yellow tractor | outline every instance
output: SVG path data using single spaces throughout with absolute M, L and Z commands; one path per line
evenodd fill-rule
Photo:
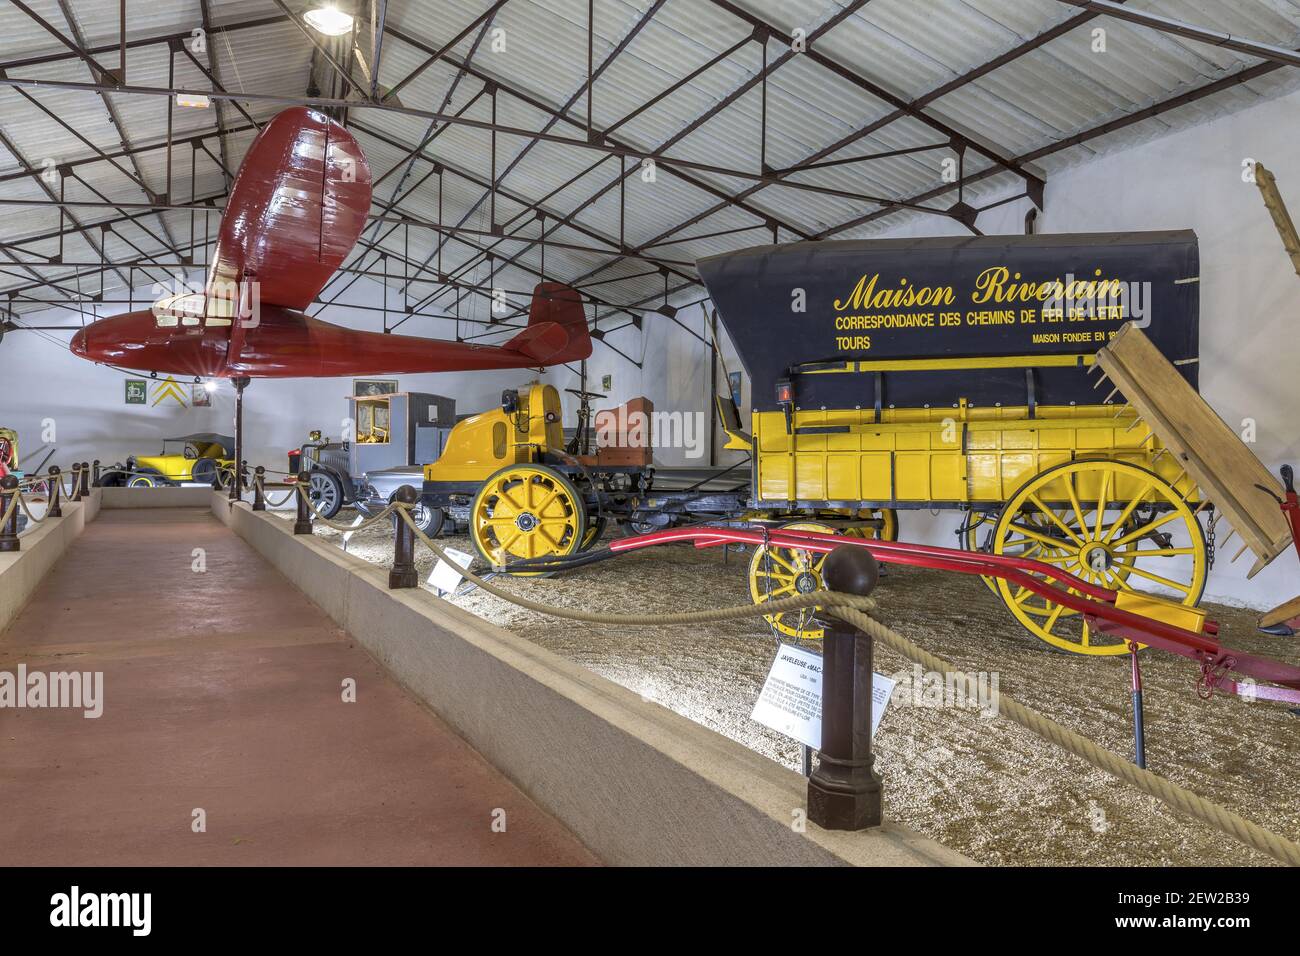
M 520 390 L 506 389 L 499 408 L 468 417 L 455 425 L 438 460 L 425 466 L 422 504 L 467 518 L 474 546 L 485 560 L 500 565 L 512 559 L 571 555 L 597 540 L 604 522 L 588 520 L 588 498 L 573 480 L 584 470 L 581 462 L 565 453 L 560 396 L 550 384 L 533 383 Z
M 499 407 L 464 419 L 452 429 L 439 460 L 425 466 L 420 502 L 427 509 L 440 509 L 453 519 L 467 524 L 476 550 L 487 562 L 518 574 L 539 573 L 527 563 L 566 558 L 593 547 L 611 519 L 640 531 L 668 527 L 686 520 L 728 519 L 741 512 L 749 496 L 749 481 L 731 474 L 735 469 L 669 469 L 653 466 L 648 436 L 623 435 L 599 440 L 595 454 L 571 454 L 566 450 L 560 395 L 553 385 L 535 382 L 521 389 L 506 389 Z M 617 410 L 617 417 L 654 413 L 645 399 L 634 399 Z

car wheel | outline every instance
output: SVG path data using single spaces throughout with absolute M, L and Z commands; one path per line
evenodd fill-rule
M 411 516 L 417 528 L 426 536 L 432 539 L 438 537 L 442 530 L 446 519 L 446 514 L 443 509 L 431 506 L 425 499 L 421 497 L 411 509 Z M 389 503 L 394 501 L 390 496 Z
M 334 474 L 321 470 L 313 470 L 311 474 L 309 486 L 309 497 L 324 518 L 331 519 L 340 511 L 343 505 L 343 491 L 341 481 Z
M 127 481 L 127 487 L 155 487 L 163 485 L 166 483 L 160 472 L 153 469 L 140 469 L 130 475 Z
M 218 465 L 216 461 L 210 458 L 199 458 L 194 461 L 191 470 L 191 481 L 204 483 L 212 485 L 218 473 Z

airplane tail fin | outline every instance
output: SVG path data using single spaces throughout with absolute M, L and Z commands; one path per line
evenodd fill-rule
M 521 353 L 536 361 L 540 365 L 555 365 L 587 358 L 591 355 L 592 346 L 581 295 L 572 287 L 556 282 L 542 282 L 535 287 L 530 305 L 528 324 L 524 330 L 504 344 L 503 348 Z

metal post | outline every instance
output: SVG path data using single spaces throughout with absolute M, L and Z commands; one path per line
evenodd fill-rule
M 232 478 L 229 496 L 231 501 L 240 500 L 244 484 L 243 477 L 243 394 L 251 379 L 245 375 L 231 379 L 236 391 L 235 416 L 235 473 Z
M 829 613 L 824 616 L 822 728 L 818 765 L 809 778 L 807 793 L 808 820 L 829 830 L 860 830 L 882 825 L 882 779 L 873 769 L 874 758 L 871 751 L 873 660 L 872 638 Z M 823 566 L 823 578 L 829 590 L 864 595 L 871 591 L 878 577 L 878 566 L 873 556 L 864 549 L 843 544 L 829 554 Z
M 100 460 L 97 459 L 92 462 L 92 486 L 97 488 L 102 486 L 101 483 L 101 465 Z
M 19 507 L 15 507 L 13 511 L 0 526 L 0 554 L 20 551 L 21 542 L 18 536 L 17 522 Z M 0 516 L 7 512 L 19 493 L 19 481 L 17 477 L 11 474 L 6 474 L 0 481 Z
M 305 470 L 299 472 L 296 481 L 295 495 L 297 503 L 297 514 L 294 529 L 294 535 L 312 534 L 312 519 L 307 500 L 310 486 L 310 474 Z
M 80 467 L 79 463 L 74 462 L 72 466 L 72 478 L 71 487 L 72 491 L 70 501 L 77 502 L 81 501 L 81 490 Z
M 254 501 L 252 507 L 252 511 L 266 511 L 266 504 L 264 494 L 264 475 L 265 471 L 264 466 L 258 465 L 255 469 L 253 484 L 254 496 Z
M 1134 740 L 1135 755 L 1134 762 L 1140 768 L 1146 769 L 1144 729 L 1143 696 L 1138 644 L 1129 642 L 1129 646 L 1131 658 L 1131 685 L 1133 712 Z
M 395 530 L 394 539 L 394 558 L 388 581 L 388 589 L 413 588 L 418 586 L 418 577 L 414 562 L 414 532 L 400 514 L 395 513 L 393 517 Z M 394 501 L 398 503 L 413 504 L 418 500 L 418 493 L 411 485 L 403 485 L 394 493 Z
M 46 515 L 50 517 L 63 517 L 61 506 L 62 480 L 60 469 L 56 466 L 50 466 L 47 472 L 47 481 L 50 491 Z
M 90 493 L 90 487 L 89 483 L 90 477 L 90 467 L 89 462 L 81 462 L 80 485 L 80 493 L 81 497 L 88 497 Z

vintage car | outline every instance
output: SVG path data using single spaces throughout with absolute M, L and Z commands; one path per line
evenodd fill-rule
M 447 397 L 423 393 L 387 393 L 386 395 L 348 396 L 351 440 L 332 441 L 313 430 L 307 443 L 289 453 L 289 469 L 292 474 L 304 469 L 310 474 L 309 495 L 314 505 L 325 518 L 333 518 L 343 506 L 352 505 L 359 507 L 373 496 L 366 488 L 366 476 L 387 469 L 425 464 L 438 459 L 455 419 L 455 400 Z M 417 468 L 416 487 L 421 483 Z
M 361 491 L 353 502 L 355 507 L 364 514 L 371 515 L 378 513 L 392 501 L 398 489 L 403 485 L 409 485 L 419 493 L 424 481 L 423 465 L 411 465 L 365 472 Z M 430 537 L 437 537 L 444 529 L 449 516 L 444 509 L 433 506 L 421 496 L 412 512 L 413 519 L 422 532 Z
M 106 485 L 137 487 L 169 486 L 190 483 L 214 484 L 214 478 L 220 477 L 221 483 L 227 484 L 234 472 L 233 437 L 209 433 L 199 433 L 164 440 L 161 452 L 156 455 L 132 456 L 107 471 L 101 482 Z

